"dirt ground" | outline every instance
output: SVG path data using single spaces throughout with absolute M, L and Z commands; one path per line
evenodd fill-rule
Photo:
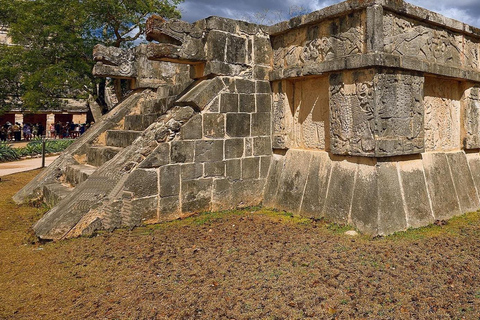
M 34 175 L 37 171 L 3 177 L 0 186 L 0 318 L 7 319 L 363 319 L 478 319 L 480 315 L 480 214 L 474 213 L 451 220 L 448 224 L 410 231 L 385 238 L 351 237 L 344 234 L 347 229 L 321 221 L 316 222 L 293 217 L 289 214 L 254 208 L 248 210 L 200 215 L 196 217 L 149 227 L 102 233 L 91 238 L 83 238 L 51 243 L 33 243 L 29 228 L 47 208 L 27 206 L 15 206 L 10 197 Z

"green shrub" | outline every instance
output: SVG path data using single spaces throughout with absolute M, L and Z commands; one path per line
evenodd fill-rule
M 19 148 L 13 148 L 11 144 L 4 142 L 0 143 L 0 162 L 3 162 L 17 160 L 22 157 L 39 155 L 42 154 L 42 142 L 41 138 L 36 138 L 28 143 L 25 147 Z M 60 140 L 46 140 L 45 147 L 45 153 L 48 154 L 61 152 L 71 145 L 75 141 L 72 139 L 62 139 Z
M 0 145 L 0 160 L 1 162 L 10 161 L 16 160 L 20 158 L 20 157 L 14 148 L 12 148 L 11 144 L 10 144 L 6 142 L 1 142 Z

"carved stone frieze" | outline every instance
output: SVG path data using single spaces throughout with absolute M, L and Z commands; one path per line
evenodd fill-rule
M 394 73 L 389 70 L 372 69 L 362 71 L 339 73 L 330 75 L 330 113 L 331 151 L 336 154 L 347 155 L 356 155 L 372 157 L 381 157 L 419 153 L 424 150 L 423 133 L 423 107 L 422 103 L 423 79 L 421 75 L 398 72 Z
M 365 25 L 364 27 L 365 16 L 363 12 L 356 12 L 358 13 L 335 19 L 323 21 L 321 23 L 302 29 L 294 29 L 284 34 L 273 37 L 272 41 L 274 52 L 274 68 L 284 68 L 299 67 L 310 64 L 315 64 L 320 62 L 332 60 L 336 58 L 365 52 Z
M 404 56 L 410 56 L 424 61 L 448 66 L 479 70 L 479 40 L 456 33 L 447 29 L 425 24 L 421 22 L 402 16 L 387 12 L 384 17 L 383 25 L 384 33 L 384 50 L 386 53 Z

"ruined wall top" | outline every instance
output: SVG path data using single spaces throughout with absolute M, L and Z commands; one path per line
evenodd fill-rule
M 449 18 L 421 7 L 416 6 L 402 0 L 348 0 L 311 13 L 293 18 L 289 20 L 278 23 L 268 28 L 268 32 L 272 35 L 277 35 L 292 29 L 301 27 L 318 22 L 325 19 L 334 18 L 352 12 L 375 6 L 380 6 L 387 10 L 416 19 L 429 24 L 435 25 L 455 31 L 463 33 L 480 38 L 480 29 L 451 18 Z

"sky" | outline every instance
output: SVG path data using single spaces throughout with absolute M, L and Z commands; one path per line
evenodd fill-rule
M 318 10 L 330 5 L 341 2 L 341 0 L 187 0 L 179 6 L 182 13 L 182 20 L 192 22 L 212 15 L 244 20 L 269 25 L 284 20 L 288 20 L 290 11 L 294 15 L 299 15 L 295 13 L 306 13 Z M 446 16 L 480 28 L 480 0 L 409 0 L 410 3 L 437 12 Z

